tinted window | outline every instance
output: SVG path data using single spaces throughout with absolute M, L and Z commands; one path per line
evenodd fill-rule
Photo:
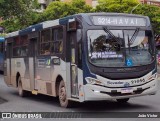
M 52 55 L 54 53 L 62 53 L 63 49 L 63 28 L 62 27 L 58 28 L 52 29 L 52 40 L 51 47 L 51 51 Z
M 48 30 L 45 30 L 41 32 L 41 36 L 40 49 L 40 55 L 50 55 L 51 45 L 50 33 L 51 35 L 50 30 L 51 29 L 46 29 Z
M 29 55 L 28 54 L 28 36 L 26 35 L 20 37 L 19 36 L 14 38 L 13 39 L 14 43 L 13 41 L 13 56 L 16 57 L 20 56 L 21 57 Z

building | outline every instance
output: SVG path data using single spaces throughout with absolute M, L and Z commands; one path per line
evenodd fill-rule
M 46 9 L 46 8 L 49 4 L 49 3 L 57 0 L 38 0 L 38 4 L 39 2 L 41 6 L 41 10 Z
M 41 10 L 46 9 L 47 5 L 51 2 L 56 0 L 38 0 L 38 4 L 39 2 L 41 6 Z
M 146 4 L 153 5 L 160 6 L 160 0 L 139 0 L 142 4 Z

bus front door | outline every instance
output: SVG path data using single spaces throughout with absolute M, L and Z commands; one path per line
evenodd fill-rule
M 12 47 L 12 43 L 7 43 L 7 53 L 6 51 L 7 55 L 7 59 L 5 60 L 7 60 L 7 64 L 4 64 L 8 66 L 4 68 L 7 68 L 5 70 L 7 71 L 3 73 L 5 74 L 3 75 L 7 74 L 7 82 L 6 80 L 7 85 L 12 85 L 11 82 L 11 61 Z
M 70 64 L 71 62 L 70 67 L 71 82 L 71 97 L 76 98 L 80 97 L 79 96 L 78 85 L 78 66 L 77 68 L 78 62 L 77 62 L 78 60 L 76 54 L 77 56 L 77 51 L 76 36 L 76 32 L 71 32 L 69 33 L 70 49 L 70 55 L 69 53 L 70 57 Z
M 30 82 L 31 91 L 35 90 L 36 89 L 35 78 L 35 70 L 36 66 L 35 63 L 37 48 L 37 38 L 34 38 L 30 39 L 29 54 L 29 68 Z

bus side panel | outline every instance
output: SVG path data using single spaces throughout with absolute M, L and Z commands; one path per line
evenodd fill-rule
M 50 73 L 51 77 L 50 79 L 48 78 L 43 78 L 46 77 L 47 73 L 47 71 L 44 71 L 44 67 L 43 69 L 42 67 L 40 72 L 40 68 L 35 71 L 37 71 L 36 76 L 35 84 L 38 89 L 38 93 L 49 95 L 54 96 L 56 96 L 56 80 L 58 76 L 61 76 L 64 81 L 66 82 L 66 63 L 64 61 L 60 60 L 60 65 L 51 65 L 50 68 Z M 55 57 L 50 57 L 52 58 L 51 60 Z
M 15 64 L 15 60 L 13 59 L 9 60 L 11 59 L 7 59 L 4 64 L 5 66 L 4 65 L 5 73 L 6 73 L 4 77 L 5 83 L 9 86 L 17 87 L 16 80 L 16 75 L 14 74 L 15 72 L 15 66 L 14 68 Z
M 50 74 L 51 74 L 50 69 L 51 68 L 50 65 L 50 57 L 38 57 L 37 59 L 36 57 L 35 64 L 36 64 L 35 69 L 35 90 L 38 90 L 38 93 L 47 94 L 47 90 L 46 87 L 48 83 L 49 87 L 48 85 L 49 90 L 48 88 L 49 95 L 52 95 L 52 91 L 50 90 L 52 90 Z
M 14 69 L 16 70 L 12 70 L 12 75 L 14 79 L 13 81 L 13 85 L 16 86 L 17 82 L 16 84 L 16 77 L 19 72 L 21 78 L 22 84 L 24 90 L 30 90 L 30 85 L 29 70 L 28 59 L 22 58 L 15 58 L 14 61 L 15 62 L 11 64 L 13 64 L 12 69 L 16 68 Z
M 10 79 L 11 79 L 11 76 L 10 76 L 12 74 L 10 73 L 10 66 L 9 66 L 10 65 L 10 60 L 8 59 L 5 60 L 5 62 L 4 61 L 5 73 L 4 73 L 5 75 L 4 75 L 4 80 L 5 82 L 8 86 L 11 85 L 11 82 Z M 6 73 L 6 74 L 5 73 Z
M 34 72 L 35 74 L 34 70 L 35 66 L 34 68 L 34 61 L 33 57 L 31 58 L 29 58 L 29 73 L 30 83 L 31 91 L 34 90 L 35 84 L 35 79 L 34 76 L 35 78 Z
M 11 83 L 13 87 L 17 87 L 16 78 L 16 73 L 15 75 L 16 71 L 15 69 L 16 63 L 15 62 L 15 58 L 11 58 L 11 62 L 10 67 L 11 65 L 11 72 L 10 70 L 11 74 L 10 73 L 11 77 Z
M 51 68 L 51 79 L 54 83 L 53 93 L 54 92 L 56 95 L 55 91 L 56 93 L 56 87 L 55 85 L 54 87 L 55 84 L 56 86 L 56 82 L 58 80 L 56 80 L 58 76 L 61 76 L 63 80 L 65 83 L 66 85 L 66 81 L 68 83 L 67 81 L 70 81 L 68 80 L 67 79 L 66 74 L 67 72 L 66 71 L 67 63 L 61 59 L 60 60 L 60 65 L 52 65 Z M 56 57 L 51 57 L 51 61 L 52 60 Z
M 47 95 L 52 96 L 56 96 L 56 94 L 54 90 L 53 92 L 55 84 L 55 83 L 50 81 L 38 80 L 34 80 L 36 81 L 35 84 L 37 85 L 38 89 L 38 93 Z
M 70 66 L 70 62 L 68 63 L 66 63 L 66 85 L 67 97 L 70 98 L 71 98 L 71 80 L 70 82 L 71 78 L 70 71 L 71 71 Z

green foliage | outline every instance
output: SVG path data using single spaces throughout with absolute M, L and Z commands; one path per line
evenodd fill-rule
M 0 37 L 5 37 L 6 35 L 6 33 L 0 33 Z
M 72 2 L 68 3 L 58 1 L 52 2 L 50 4 L 47 8 L 43 13 L 37 13 L 32 11 L 40 6 L 37 4 L 37 0 L 0 0 L 0 15 L 5 19 L 0 25 L 4 26 L 6 28 L 6 32 L 10 32 L 25 28 L 26 27 L 30 25 L 35 24 L 39 22 L 45 21 L 47 20 L 56 19 L 70 15 L 76 14 L 79 13 L 84 13 L 92 11 L 92 7 L 87 5 L 86 5 L 84 0 L 73 0 Z M 1 9 L 4 8 L 6 9 Z M 6 11 L 8 12 L 5 12 Z
M 41 17 L 41 21 L 43 21 L 47 19 L 47 20 L 60 18 L 61 17 L 66 16 L 70 13 L 71 14 L 75 11 L 71 9 L 74 9 L 72 8 L 71 7 L 69 4 L 63 3 L 56 1 L 58 2 L 52 2 L 47 8 L 44 12 Z
M 134 14 L 138 14 L 142 15 L 147 16 L 150 18 L 153 28 L 155 32 L 156 33 L 160 33 L 160 8 L 156 6 L 148 5 L 141 5 L 137 7 L 133 12 Z
M 160 33 L 160 8 L 156 6 L 140 4 L 137 0 L 99 0 L 99 4 L 100 5 L 96 6 L 95 11 L 98 12 L 109 12 L 126 13 L 131 13 L 131 10 L 133 14 L 138 14 L 142 15 L 147 16 L 150 18 L 153 28 L 156 34 Z M 134 7 L 137 6 L 136 8 Z
M 138 0 L 99 0 L 99 5 L 97 5 L 94 9 L 90 6 L 86 5 L 84 0 L 71 0 L 73 1 L 67 3 L 56 0 L 55 2 L 51 2 L 47 8 L 43 13 L 39 13 L 33 12 L 33 9 L 39 8 L 39 3 L 38 5 L 37 0 L 0 0 L 0 16 L 1 16 L 6 20 L 2 22 L 1 21 L 0 25 L 5 27 L 6 28 L 6 32 L 9 32 L 21 29 L 33 24 L 35 24 L 43 21 L 56 19 L 79 13 L 98 12 L 109 12 L 126 13 L 130 13 L 133 9 L 133 14 L 138 14 L 148 16 L 151 20 L 153 28 L 156 33 L 160 33 L 160 8 L 155 6 L 149 5 L 143 5 L 138 2 Z M 137 6 L 136 8 L 134 7 Z
M 71 5 L 72 6 L 73 6 L 75 10 L 76 8 L 76 13 L 87 13 L 92 11 L 92 7 L 88 5 L 87 6 L 84 0 L 72 0 Z
M 35 12 L 33 12 L 33 9 L 35 9 L 39 7 L 38 2 L 37 4 L 37 0 L 0 0 L 0 16 L 3 17 L 4 21 L 1 23 L 0 24 L 1 25 L 5 27 L 6 28 L 6 32 L 9 32 L 24 28 L 25 27 L 30 25 L 31 24 L 35 23 L 38 19 L 38 14 Z
M 11 19 L 7 20 L 6 20 L 1 23 L 0 24 L 0 25 L 5 27 L 6 32 L 10 32 L 18 30 L 21 28 L 20 22 L 16 19 L 15 20 Z
M 31 10 L 38 7 L 38 5 L 37 0 L 0 0 L 0 15 L 5 19 L 6 19 L 10 18 L 14 16 L 18 17 L 22 17 L 26 15 L 27 13 L 33 11 Z
M 137 0 L 99 0 L 98 3 L 99 1 L 99 5 L 97 5 L 95 11 L 100 12 L 111 12 L 124 13 L 128 13 L 129 11 L 130 10 L 139 3 Z
M 70 15 L 76 14 L 79 13 L 83 13 L 90 12 L 92 11 L 92 7 L 91 7 L 87 5 L 86 5 L 84 0 L 73 0 L 73 1 L 68 3 L 56 1 L 57 2 L 51 2 L 47 8 L 42 14 L 39 19 L 39 21 L 42 21 L 40 22 L 47 20 L 56 19 Z

